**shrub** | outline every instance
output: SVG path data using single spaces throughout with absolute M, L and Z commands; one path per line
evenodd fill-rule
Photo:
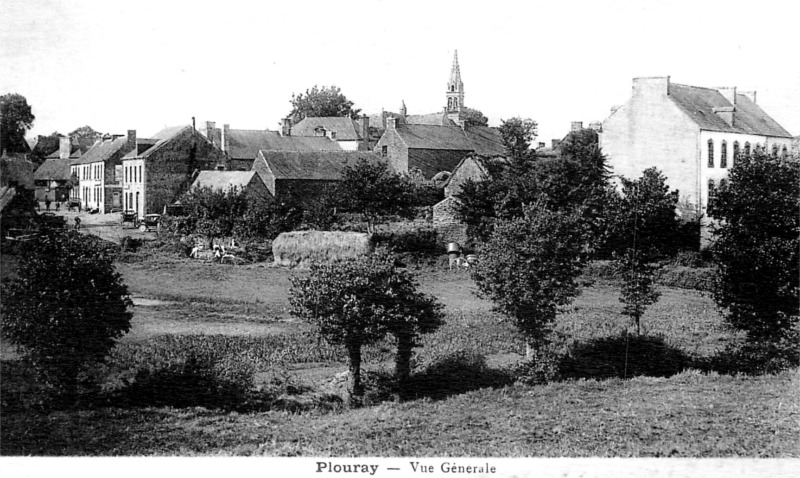
M 127 309 L 133 305 L 120 275 L 115 271 L 109 249 L 98 248 L 95 240 L 77 233 L 51 233 L 30 244 L 27 254 L 20 258 L 17 280 L 3 283 L 2 320 L 2 336 L 20 347 L 28 359 L 42 371 L 48 379 L 57 385 L 67 398 L 76 398 L 79 375 L 90 365 L 102 361 L 117 339 L 129 331 L 132 314 Z
M 451 395 L 462 393 L 481 388 L 505 386 L 511 383 L 509 374 L 499 370 L 493 370 L 488 367 L 485 356 L 473 348 L 457 348 L 440 352 L 435 352 L 429 356 L 426 362 L 418 366 L 419 371 L 412 376 L 411 385 L 405 391 L 405 397 L 410 398 L 428 397 L 435 399 L 441 399 Z
M 377 244 L 384 246 L 396 253 L 411 253 L 434 254 L 441 254 L 443 248 L 440 242 L 438 234 L 436 230 L 431 228 L 418 228 L 411 230 L 375 234 L 374 239 Z

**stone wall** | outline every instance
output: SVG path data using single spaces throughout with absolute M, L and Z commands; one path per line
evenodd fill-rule
M 433 206 L 433 226 L 444 246 L 451 242 L 456 242 L 463 246 L 468 240 L 466 224 L 460 221 L 457 214 L 458 200 L 453 197 L 449 197 Z

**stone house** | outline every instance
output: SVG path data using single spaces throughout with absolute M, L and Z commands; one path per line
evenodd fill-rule
M 706 216 L 708 203 L 720 183 L 725 180 L 738 154 L 749 154 L 753 148 L 764 148 L 774 154 L 789 154 L 792 136 L 757 104 L 755 92 L 741 92 L 734 88 L 708 88 L 672 83 L 669 77 L 634 78 L 632 96 L 626 104 L 614 110 L 611 115 L 603 124 L 599 137 L 600 145 L 615 175 L 636 178 L 647 168 L 656 167 L 664 173 L 670 188 L 680 191 L 680 214 L 687 219 Z
M 192 183 L 195 172 L 207 170 L 222 170 L 226 168 L 224 155 L 212 142 L 190 125 L 167 127 L 153 136 L 149 141 L 137 143 L 137 147 L 123 157 L 120 172 L 122 184 L 122 207 L 126 210 L 135 210 L 140 218 L 149 213 L 162 213 L 165 207 L 174 203 L 188 188 Z

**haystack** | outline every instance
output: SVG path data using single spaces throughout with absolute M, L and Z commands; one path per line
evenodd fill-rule
M 275 264 L 284 267 L 308 267 L 314 263 L 329 263 L 358 257 L 370 253 L 374 248 L 369 234 L 364 233 L 333 231 L 293 231 L 295 232 L 282 233 L 273 241 L 272 246 Z

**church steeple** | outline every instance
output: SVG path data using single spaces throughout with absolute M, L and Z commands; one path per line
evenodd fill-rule
M 446 111 L 449 117 L 460 124 L 460 114 L 461 110 L 464 106 L 464 87 L 461 79 L 460 68 L 458 61 L 457 50 L 455 50 L 449 81 L 447 85 L 447 91 L 446 96 L 447 102 Z M 451 115 L 456 117 L 451 117 Z

